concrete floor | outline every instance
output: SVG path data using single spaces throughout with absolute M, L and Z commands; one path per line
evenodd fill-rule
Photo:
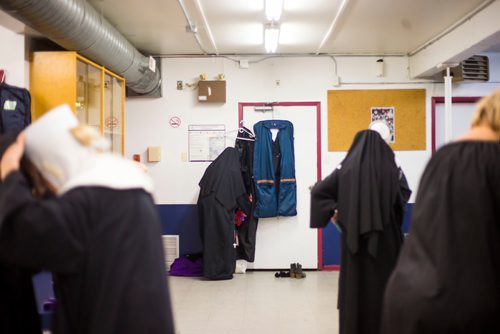
M 169 278 L 176 329 L 177 334 L 268 334 L 333 334 L 338 333 L 338 313 L 337 308 L 338 272 L 307 272 L 307 277 L 303 279 L 285 278 L 274 278 L 274 272 L 247 272 L 244 274 L 236 274 L 232 280 L 220 281 L 208 281 L 200 278 L 174 277 Z

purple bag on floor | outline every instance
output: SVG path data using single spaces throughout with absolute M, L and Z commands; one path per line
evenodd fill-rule
M 186 257 L 181 257 L 176 259 L 175 259 L 170 268 L 169 274 L 172 276 L 181 276 L 196 277 L 203 276 L 203 262 L 201 256 L 196 259 L 192 260 Z
M 52 297 L 53 298 L 48 298 L 43 304 L 43 311 L 49 312 L 53 312 L 55 308 L 56 300 L 56 299 Z

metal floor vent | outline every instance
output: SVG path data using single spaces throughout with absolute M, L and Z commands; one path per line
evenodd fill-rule
M 489 61 L 487 56 L 475 55 L 463 61 L 457 66 L 450 69 L 453 77 L 453 81 L 489 81 Z
M 179 257 L 179 235 L 164 235 L 162 236 L 163 242 L 163 244 L 165 255 L 166 266 L 167 270 L 170 270 L 170 267 L 174 260 Z

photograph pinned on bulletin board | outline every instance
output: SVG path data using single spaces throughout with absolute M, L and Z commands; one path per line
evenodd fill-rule
M 395 143 L 395 128 L 394 124 L 395 120 L 395 108 L 393 107 L 371 107 L 371 123 L 375 121 L 383 121 L 388 125 L 390 132 L 390 138 L 389 143 Z

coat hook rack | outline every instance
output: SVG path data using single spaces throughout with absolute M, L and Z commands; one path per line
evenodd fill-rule
M 254 111 L 259 112 L 272 112 L 274 108 L 273 107 L 272 105 L 265 105 L 263 106 L 256 106 L 254 107 Z

